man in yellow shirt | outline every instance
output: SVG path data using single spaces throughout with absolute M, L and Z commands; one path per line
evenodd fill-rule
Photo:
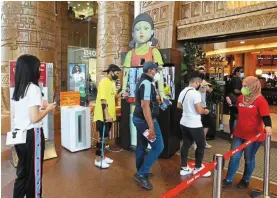
M 96 121 L 96 131 L 98 131 L 100 135 L 100 141 L 97 142 L 96 147 L 96 154 L 95 165 L 101 168 L 108 168 L 113 161 L 112 159 L 105 157 L 101 158 L 101 157 L 102 149 L 101 143 L 105 144 L 102 138 L 104 134 L 104 138 L 108 137 L 112 124 L 112 122 L 116 120 L 116 111 L 115 98 L 121 95 L 116 93 L 116 85 L 115 83 L 118 78 L 119 72 L 122 70 L 116 65 L 110 64 L 107 70 L 103 72 L 107 72 L 107 76 L 103 78 L 100 82 L 98 86 L 98 91 L 97 95 L 95 108 L 94 113 L 94 121 Z M 103 135 L 104 123 L 105 125 L 105 130 Z M 104 115 L 102 114 L 104 110 Z M 104 121 L 105 118 L 105 123 Z

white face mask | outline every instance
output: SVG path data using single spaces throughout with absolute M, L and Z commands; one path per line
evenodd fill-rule
M 160 74 L 158 73 L 157 72 L 154 76 L 153 80 L 155 81 L 153 82 L 156 82 L 160 80 Z

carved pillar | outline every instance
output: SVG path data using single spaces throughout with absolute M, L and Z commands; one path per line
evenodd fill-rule
M 2 84 L 1 88 L 2 98 L 1 109 L 2 113 L 8 113 L 10 109 L 9 95 L 9 60 L 16 60 L 21 54 L 31 54 L 36 56 L 43 62 L 50 62 L 55 63 L 55 2 L 29 1 L 22 1 L 18 2 L 10 1 L 5 1 L 1 3 L 1 20 L 2 24 L 1 51 L 1 70 Z
M 140 7 L 141 11 L 141 13 L 146 12 L 152 17 L 154 23 L 155 31 L 155 36 L 158 40 L 158 48 L 162 49 L 167 48 L 175 48 L 177 47 L 176 38 L 177 31 L 176 26 L 177 21 L 179 18 L 179 12 L 176 10 L 179 10 L 180 2 L 176 1 L 177 2 L 171 1 L 140 1 L 141 3 Z
M 65 2 L 58 1 L 56 5 L 57 10 L 56 25 L 56 64 L 54 68 L 54 90 L 57 94 L 58 92 L 67 90 L 67 80 L 68 58 L 68 8 L 68 4 L 69 3 Z
M 97 37 L 97 61 L 96 78 L 97 84 L 101 80 L 103 76 L 102 72 L 109 64 L 113 63 L 119 65 L 121 62 L 120 57 L 120 53 L 128 51 L 129 47 L 128 46 L 129 41 L 132 39 L 131 34 L 131 29 L 134 16 L 134 7 L 133 2 L 115 2 L 101 1 L 98 3 L 99 7 Z

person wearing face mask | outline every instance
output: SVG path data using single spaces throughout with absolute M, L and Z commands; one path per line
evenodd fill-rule
M 190 74 L 189 80 L 189 86 L 182 90 L 180 94 L 178 99 L 177 108 L 183 110 L 182 117 L 180 121 L 180 126 L 182 133 L 183 144 L 181 150 L 181 164 L 180 175 L 184 176 L 185 175 L 196 174 L 205 167 L 202 164 L 206 142 L 205 141 L 205 136 L 201 119 L 201 114 L 207 115 L 209 112 L 209 110 L 203 108 L 202 103 L 201 96 L 198 90 L 200 88 L 202 80 L 199 71 L 195 71 Z M 187 164 L 188 152 L 193 142 L 196 142 L 197 148 L 195 154 L 195 168 L 191 169 Z M 204 177 L 208 177 L 212 174 L 209 172 L 204 175 Z
M 230 85 L 231 91 L 229 94 L 229 96 L 231 100 L 233 105 L 235 105 L 238 97 L 241 95 L 242 81 L 242 77 L 243 79 L 244 75 L 242 67 L 236 67 L 234 71 L 233 72 L 233 77 L 232 77 Z M 237 113 L 232 110 L 232 107 L 230 110 L 229 129 L 230 127 L 230 136 L 231 140 L 233 138 L 233 134 L 234 128 L 236 124 L 237 118 Z
M 103 71 L 107 73 L 107 76 L 102 79 L 99 83 L 94 114 L 94 120 L 96 123 L 96 130 L 99 134 L 100 139 L 98 141 L 96 145 L 96 154 L 95 165 L 101 168 L 108 168 L 113 161 L 113 160 L 107 157 L 103 157 L 101 160 L 101 145 L 103 134 L 103 128 L 105 123 L 104 137 L 108 137 L 110 130 L 112 126 L 112 122 L 116 120 L 116 109 L 115 98 L 121 98 L 120 93 L 116 94 L 116 84 L 115 82 L 118 78 L 119 72 L 122 70 L 116 65 L 110 63 L 107 70 Z M 105 118 L 105 122 L 104 121 L 103 108 L 104 110 Z
M 137 132 L 136 164 L 137 173 L 134 176 L 135 181 L 139 184 L 144 188 L 148 190 L 152 190 L 153 188 L 152 184 L 149 182 L 149 178 L 153 175 L 149 171 L 156 161 L 158 157 L 163 150 L 164 146 L 163 139 L 161 131 L 159 124 L 157 120 L 159 113 L 159 104 L 156 98 L 156 94 L 155 87 L 153 81 L 157 73 L 158 65 L 153 62 L 145 62 L 143 66 L 143 73 L 139 81 L 136 86 L 135 97 L 136 97 L 135 108 L 133 116 L 133 122 L 136 128 Z M 152 149 L 146 154 L 146 150 L 149 143 Z
M 232 182 L 236 174 L 242 154 L 244 151 L 245 164 L 243 177 L 237 186 L 239 188 L 247 188 L 253 172 L 255 167 L 255 156 L 260 146 L 265 139 L 265 134 L 271 136 L 272 134 L 272 126 L 271 122 L 269 106 L 266 100 L 261 93 L 261 84 L 258 78 L 250 76 L 243 80 L 242 88 L 241 91 L 242 95 L 238 97 L 236 105 L 232 105 L 232 100 L 228 97 L 226 97 L 227 102 L 234 110 L 238 112 L 238 118 L 237 123 L 234 130 L 234 137 L 232 143 L 231 150 L 238 147 L 245 142 L 258 134 L 263 134 L 256 141 L 250 144 L 243 150 L 231 157 L 228 168 L 227 175 L 223 183 L 223 187 L 232 187 Z

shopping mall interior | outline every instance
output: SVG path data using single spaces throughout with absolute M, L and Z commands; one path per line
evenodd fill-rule
M 24 53 L 37 56 L 46 68 L 40 75 L 46 79 L 41 85 L 41 89 L 49 103 L 55 101 L 60 103 L 55 111 L 43 121 L 43 130 L 46 138 L 42 182 L 43 189 L 42 196 L 47 198 L 70 197 L 95 197 L 99 198 L 114 197 L 130 198 L 135 197 L 193 197 L 197 198 L 212 197 L 237 198 L 253 197 L 253 190 L 265 191 L 265 172 L 270 173 L 267 178 L 270 197 L 277 197 L 277 30 L 277 1 L 121 1 L 2 1 L 1 6 L 1 167 L 1 198 L 12 198 L 18 160 L 14 146 L 6 145 L 7 133 L 13 129 L 13 119 L 11 119 L 13 110 L 11 96 L 14 90 L 14 71 L 17 58 Z M 213 163 L 215 154 L 224 154 L 230 151 L 231 142 L 229 121 L 230 117 L 228 104 L 225 102 L 227 82 L 237 67 L 242 67 L 244 77 L 253 76 L 257 77 L 261 84 L 261 93 L 269 105 L 273 134 L 268 142 L 262 144 L 256 155 L 256 164 L 249 187 L 245 189 L 239 189 L 234 186 L 227 189 L 219 187 L 220 195 L 215 195 L 215 177 L 224 180 L 228 167 L 229 159 L 223 162 L 222 178 L 219 178 L 213 166 L 211 178 L 192 178 L 179 175 L 182 140 L 179 123 L 181 116 L 176 109 L 178 96 L 187 83 L 186 75 L 204 66 L 206 77 L 215 94 L 219 95 L 216 100 L 211 102 L 210 110 L 214 115 L 206 140 L 212 147 L 205 150 L 203 162 L 206 167 Z M 124 87 L 124 72 L 135 65 L 126 66 L 128 52 L 134 52 L 136 47 L 129 45 L 135 36 L 133 24 L 140 13 L 146 13 L 152 18 L 153 36 L 158 41 L 155 46 L 150 42 L 151 48 L 158 48 L 164 67 L 162 74 L 171 91 L 169 98 L 172 105 L 165 111 L 161 110 L 158 120 L 162 132 L 165 148 L 150 172 L 154 174 L 150 181 L 154 187 L 152 191 L 146 191 L 134 181 L 133 176 L 136 172 L 136 152 L 137 142 L 136 129 L 132 122 L 132 105 L 124 98 L 115 98 L 117 120 L 113 122 L 108 139 L 105 143 L 105 154 L 115 161 L 107 170 L 100 169 L 94 164 L 97 138 L 96 126 L 94 114 L 99 82 L 103 79 L 109 64 L 117 64 L 122 70 L 116 83 L 116 90 L 120 92 Z M 243 175 L 245 159 L 241 159 L 238 171 L 233 183 L 237 184 Z M 84 79 L 80 84 L 76 83 L 75 70 L 79 70 Z M 195 152 L 192 147 L 189 151 L 189 163 L 194 164 Z M 268 148 L 270 144 L 270 164 L 266 159 Z M 172 195 L 160 196 L 175 189 Z M 129 75 L 128 84 L 132 80 Z

